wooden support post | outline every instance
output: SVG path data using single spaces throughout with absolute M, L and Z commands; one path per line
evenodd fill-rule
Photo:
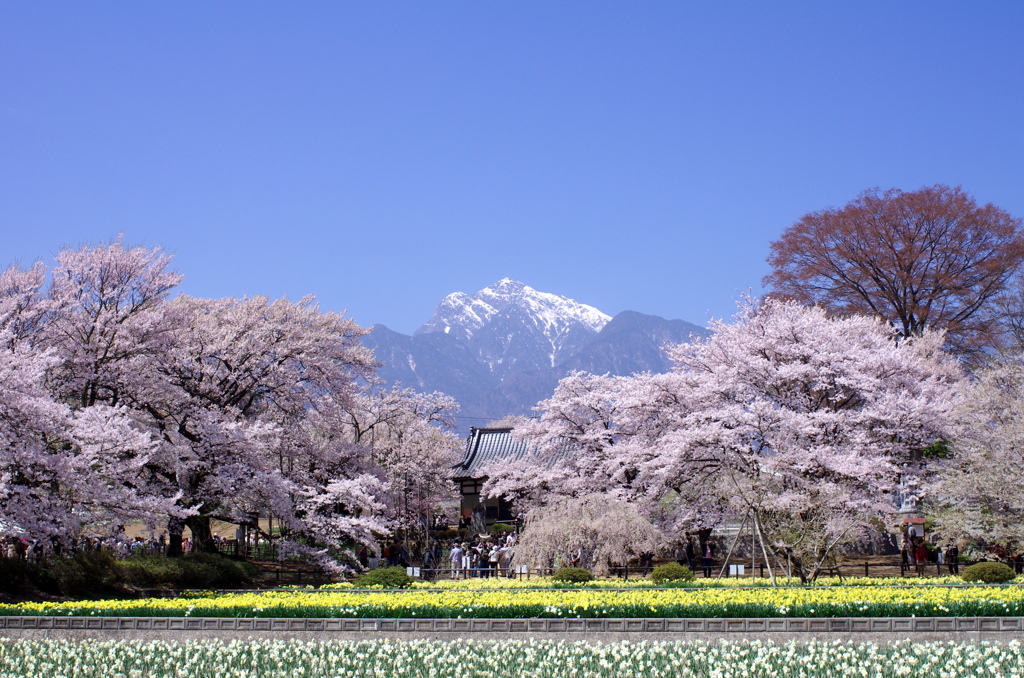
M 723 566 L 715 580 L 720 579 L 727 569 L 729 559 L 730 559 L 735 548 L 739 542 L 741 537 L 743 528 L 745 527 L 749 516 L 749 510 L 746 516 L 745 514 L 744 520 L 741 524 L 731 547 L 723 562 Z
M 771 567 L 765 545 L 764 544 L 763 534 L 760 528 L 760 523 L 755 512 L 753 517 L 755 533 L 760 542 L 761 547 L 765 562 L 768 567 L 769 575 L 773 587 L 776 586 L 776 581 L 774 573 Z M 752 579 L 753 577 L 753 571 L 752 573 Z

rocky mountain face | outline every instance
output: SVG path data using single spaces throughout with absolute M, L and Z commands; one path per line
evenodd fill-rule
M 377 374 L 388 383 L 398 383 L 424 391 L 441 391 L 459 400 L 461 430 L 512 414 L 529 414 L 536 402 L 550 397 L 559 379 L 573 370 L 624 375 L 640 371 L 665 372 L 671 367 L 661 348 L 666 344 L 687 341 L 691 335 L 706 336 L 707 330 L 686 322 L 625 311 L 613 318 L 592 307 L 561 296 L 537 291 L 522 283 L 507 278 L 472 295 L 456 292 L 442 300 L 432 317 L 410 337 L 376 324 L 364 342 L 375 350 L 377 360 L 383 363 Z

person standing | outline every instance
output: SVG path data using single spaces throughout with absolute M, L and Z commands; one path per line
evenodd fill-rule
M 705 578 L 710 578 L 713 565 L 713 555 L 714 549 L 712 540 L 708 539 L 704 545 L 704 552 L 702 560 L 702 565 Z
M 463 551 L 458 542 L 454 543 L 450 553 L 450 559 L 452 574 L 452 579 L 457 579 L 458 575 L 462 568 L 463 556 Z
M 470 568 L 473 573 L 473 576 L 478 578 L 484 576 L 483 571 L 483 560 L 481 551 L 483 547 L 478 543 L 470 547 L 469 553 L 470 557 Z
M 959 572 L 958 562 L 959 550 L 955 543 L 950 543 L 946 550 L 945 558 L 949 574 L 958 574 Z
M 493 577 L 497 577 L 499 573 L 499 563 L 501 555 L 501 550 L 497 543 L 496 543 L 491 546 L 488 556 L 489 564 L 489 576 Z
M 510 576 L 509 569 L 509 547 L 501 545 L 498 546 L 499 552 L 498 569 L 500 576 Z
M 695 555 L 693 539 L 690 535 L 686 535 L 685 552 L 686 565 L 692 571 L 694 568 L 693 563 Z
M 918 576 L 924 576 L 928 556 L 926 547 L 922 538 L 917 544 L 914 551 L 917 571 Z

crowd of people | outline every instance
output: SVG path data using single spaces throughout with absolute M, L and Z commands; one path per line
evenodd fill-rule
M 508 576 L 511 572 L 512 552 L 517 536 L 510 532 L 481 539 L 476 539 L 470 542 L 455 543 L 448 555 L 453 578 L 474 576 L 479 577 Z
M 67 556 L 79 552 L 107 550 L 120 559 L 135 555 L 158 555 L 167 553 L 168 539 L 167 533 L 131 537 L 123 533 L 118 535 L 106 537 L 84 537 L 73 540 L 70 544 L 51 544 L 22 535 L 10 535 L 2 538 L 2 546 L 0 554 L 8 558 L 37 562 L 47 555 Z M 236 542 L 214 534 L 213 540 L 218 552 L 236 555 Z M 187 537 L 182 540 L 182 552 L 187 553 L 194 551 L 194 543 Z
M 31 562 L 36 562 L 41 554 L 41 548 L 37 541 L 15 536 L 5 537 L 3 553 L 8 559 L 14 559 L 27 560 Z
M 930 545 L 921 537 L 915 534 L 904 535 L 901 545 L 901 558 L 904 569 L 914 567 L 918 576 L 925 576 L 925 569 L 928 564 L 946 565 L 949 574 L 959 574 L 959 549 L 955 543 L 949 543 L 944 548 Z
M 70 545 L 49 545 L 44 542 L 24 536 L 9 536 L 4 539 L 4 548 L 2 552 L 7 558 L 25 560 L 29 562 L 38 562 L 48 554 L 59 555 L 71 555 L 77 552 L 106 550 L 112 553 L 118 558 L 126 558 L 132 555 L 155 553 L 164 553 L 166 549 L 166 536 L 146 538 L 139 536 L 132 538 L 123 536 L 100 538 L 86 537 L 74 540 Z
M 444 576 L 453 578 L 503 576 L 511 574 L 512 550 L 517 538 L 514 533 L 504 532 L 496 535 L 479 535 L 462 541 L 456 540 L 446 547 L 437 539 L 425 547 L 415 544 L 407 545 L 399 541 L 386 542 L 381 549 L 379 556 L 374 556 L 367 546 L 362 546 L 356 554 L 361 567 L 368 568 L 389 566 L 414 567 L 424 569 L 435 573 L 444 572 Z

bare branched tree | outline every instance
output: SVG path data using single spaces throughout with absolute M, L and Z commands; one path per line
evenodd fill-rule
M 775 295 L 817 305 L 841 315 L 864 314 L 883 318 L 906 336 L 918 335 L 925 329 L 945 330 L 949 349 L 966 354 L 997 344 L 1000 327 L 993 307 L 1024 260 L 1024 235 L 1021 220 L 991 204 L 981 206 L 959 187 L 937 185 L 910 192 L 868 190 L 840 209 L 832 208 L 807 214 L 772 243 L 768 261 L 773 270 L 763 281 Z

